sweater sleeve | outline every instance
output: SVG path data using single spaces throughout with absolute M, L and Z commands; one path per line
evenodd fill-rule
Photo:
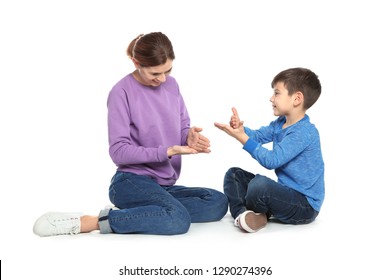
M 273 123 L 271 122 L 272 123 L 268 126 L 264 126 L 257 130 L 253 130 L 247 127 L 244 127 L 245 132 L 249 137 L 251 139 L 256 142 L 260 144 L 264 144 L 272 142 L 274 131 Z
M 293 159 L 303 151 L 310 145 L 311 141 L 309 134 L 308 134 L 301 130 L 289 130 L 280 142 L 274 142 L 273 149 L 269 150 L 251 138 L 247 141 L 243 147 L 247 152 L 263 166 L 268 169 L 275 169 L 280 167 L 291 161 Z
M 129 103 L 125 90 L 119 87 L 114 87 L 109 94 L 107 105 L 108 109 L 108 123 L 109 145 L 109 153 L 113 161 L 117 165 L 123 165 L 162 162 L 168 160 L 167 151 L 167 147 L 162 146 L 156 147 L 146 147 L 134 144 L 130 137 L 131 133 L 131 124 L 130 126 L 131 115 Z
M 187 144 L 187 139 L 190 127 L 190 119 L 189 114 L 186 107 L 184 100 L 182 96 L 179 91 L 179 100 L 180 110 L 181 130 L 181 145 L 186 146 Z

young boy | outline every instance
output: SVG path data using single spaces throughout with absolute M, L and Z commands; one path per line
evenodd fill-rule
M 271 84 L 274 92 L 270 100 L 272 104 L 274 115 L 279 117 L 268 125 L 255 130 L 243 126 L 236 109 L 232 108 L 233 114 L 229 124 L 214 123 L 216 127 L 233 137 L 243 144 L 243 149 L 263 166 L 268 169 L 274 169 L 277 176 L 277 182 L 259 174 L 255 175 L 237 167 L 230 168 L 227 172 L 224 179 L 224 191 L 228 198 L 231 215 L 235 219 L 234 224 L 246 232 L 256 232 L 265 226 L 268 220 L 272 217 L 285 224 L 304 224 L 311 223 L 318 215 L 324 199 L 324 167 L 318 130 L 311 122 L 306 112 L 317 100 L 321 93 L 321 85 L 317 75 L 307 68 L 292 68 L 283 71 L 276 75 Z M 269 150 L 262 145 L 273 141 L 273 149 Z

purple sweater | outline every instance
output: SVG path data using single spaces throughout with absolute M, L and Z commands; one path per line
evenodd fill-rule
M 169 159 L 167 155 L 167 148 L 174 145 L 186 145 L 187 137 L 190 126 L 190 118 L 176 80 L 172 76 L 167 76 L 166 82 L 157 87 L 151 87 L 140 84 L 130 73 L 119 81 L 112 89 L 109 94 L 107 103 L 108 111 L 109 152 L 113 161 L 117 166 L 118 171 L 130 172 L 150 177 L 161 185 L 173 185 L 179 177 L 181 168 L 181 156 L 177 155 Z

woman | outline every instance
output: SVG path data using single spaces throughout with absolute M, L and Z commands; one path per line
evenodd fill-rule
M 188 154 L 209 153 L 209 140 L 200 133 L 203 129 L 190 126 L 190 119 L 176 80 L 170 75 L 175 57 L 172 45 L 167 36 L 159 31 L 136 37 L 129 45 L 127 52 L 136 69 L 117 83 L 108 94 L 108 124 L 110 156 L 118 168 L 112 179 L 109 191 L 109 198 L 115 206 L 108 209 L 101 210 L 98 216 L 83 216 L 77 213 L 66 213 L 50 212 L 41 216 L 34 225 L 34 233 L 40 236 L 49 236 L 63 234 L 76 234 L 98 230 L 102 233 L 136 233 L 170 235 L 188 232 L 191 222 L 208 222 L 220 220 L 227 212 L 227 198 L 223 193 L 209 188 L 189 187 L 174 185 L 179 178 L 181 167 L 181 155 Z

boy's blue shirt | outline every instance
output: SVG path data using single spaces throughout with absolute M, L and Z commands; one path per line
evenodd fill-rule
M 245 127 L 245 133 L 250 137 L 243 147 L 247 152 L 263 166 L 268 169 L 274 169 L 280 184 L 293 189 L 305 195 L 309 203 L 316 211 L 320 211 L 325 196 L 324 175 L 324 164 L 322 156 L 319 133 L 316 127 L 311 123 L 308 115 L 304 115 L 306 116 L 298 122 L 284 129 L 282 127 L 286 120 L 284 116 L 279 117 L 268 125 L 255 130 Z M 273 141 L 273 149 L 271 150 L 263 147 L 262 145 Z

